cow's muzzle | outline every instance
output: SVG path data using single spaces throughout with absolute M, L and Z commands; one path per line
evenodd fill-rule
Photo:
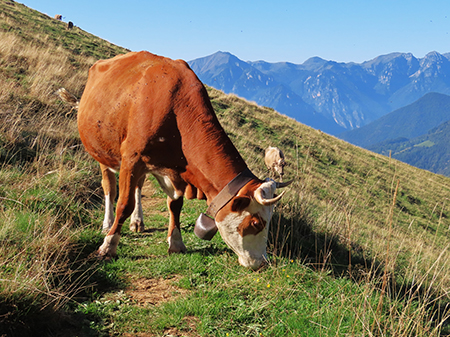
M 211 240 L 217 232 L 218 229 L 216 225 L 215 220 L 203 213 L 202 212 L 196 221 L 194 229 L 194 233 L 201 239 L 206 240 Z

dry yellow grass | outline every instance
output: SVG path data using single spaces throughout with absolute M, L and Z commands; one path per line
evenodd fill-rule
M 68 89 L 77 94 L 81 94 L 87 79 L 87 70 L 96 61 L 91 57 L 79 56 L 75 56 L 66 49 L 52 45 L 38 45 L 33 42 L 26 42 L 14 35 L 0 32 L 0 54 L 2 57 L 0 66 L 7 68 L 0 77 L 0 104 L 5 102 L 11 95 L 20 96 L 30 96 L 46 104 L 54 103 L 56 97 L 53 96 L 54 92 L 60 88 L 57 86 L 64 82 Z M 73 66 L 74 63 L 79 64 L 78 69 Z

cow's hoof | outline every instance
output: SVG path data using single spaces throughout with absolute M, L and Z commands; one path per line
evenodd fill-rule
M 107 254 L 101 254 L 100 251 L 97 251 L 96 253 L 96 257 L 98 261 L 110 262 L 118 259 L 118 256 L 116 255 L 112 256 Z
M 144 232 L 145 228 L 145 226 L 143 222 L 138 220 L 132 223 L 130 223 L 130 230 L 133 232 L 141 233 Z
M 186 247 L 181 239 L 179 240 L 174 239 L 171 237 L 168 238 L 169 247 L 168 252 L 169 254 L 176 253 L 186 253 L 187 250 Z
M 177 251 L 179 250 L 168 249 L 168 253 L 169 255 L 172 254 L 184 254 L 188 251 L 186 249 L 182 250 Z
M 111 234 L 113 235 L 109 235 L 105 236 L 103 244 L 99 247 L 98 252 L 98 256 L 101 256 L 103 260 L 109 259 L 107 260 L 109 260 L 117 255 L 117 247 L 120 239 L 120 235 L 118 234 Z
M 184 243 L 181 242 L 181 244 L 179 243 L 175 245 L 173 243 L 170 245 L 169 246 L 168 252 L 169 254 L 176 253 L 185 253 L 187 252 L 187 248 L 185 247 Z

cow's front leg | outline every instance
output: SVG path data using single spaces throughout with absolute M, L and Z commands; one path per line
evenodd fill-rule
M 143 217 L 142 201 L 141 196 L 142 198 L 142 188 L 144 184 L 146 175 L 143 175 L 141 179 L 138 181 L 138 185 L 135 189 L 135 205 L 134 210 L 131 216 L 130 225 L 130 230 L 133 232 L 143 232 L 145 228 L 144 223 Z
M 117 193 L 116 179 L 115 175 L 107 166 L 100 164 L 102 175 L 102 187 L 104 192 L 105 202 L 105 213 L 102 228 L 102 233 L 108 233 L 112 226 L 114 222 L 114 203 Z
M 104 240 L 98 251 L 99 256 L 108 259 L 117 255 L 117 249 L 120 238 L 121 229 L 124 222 L 132 213 L 135 207 L 135 190 L 139 180 L 144 175 L 143 171 L 131 169 L 123 164 L 119 176 L 119 197 L 116 208 L 116 216 L 113 225 Z
M 167 196 L 167 203 L 170 215 L 169 219 L 168 238 L 167 238 L 169 245 L 169 250 L 168 248 L 169 253 L 183 253 L 187 250 L 182 240 L 181 232 L 180 227 L 180 217 L 181 211 L 183 204 L 183 196 L 175 200 Z

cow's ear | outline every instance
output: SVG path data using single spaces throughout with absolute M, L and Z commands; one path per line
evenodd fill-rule
M 242 212 L 245 208 L 249 206 L 250 202 L 251 201 L 249 197 L 236 197 L 232 199 L 231 210 L 234 212 Z

